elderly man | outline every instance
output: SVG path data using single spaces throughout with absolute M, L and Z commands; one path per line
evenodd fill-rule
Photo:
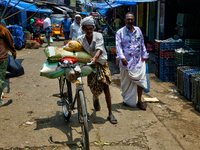
M 105 97 L 107 104 L 109 114 L 107 118 L 110 122 L 110 123 L 115 124 L 117 123 L 117 120 L 112 113 L 111 106 L 111 97 L 110 93 L 109 86 L 111 82 L 111 76 L 110 71 L 108 67 L 107 60 L 107 54 L 105 49 L 103 45 L 103 37 L 100 33 L 94 32 L 94 28 L 95 26 L 94 21 L 92 16 L 91 16 L 84 18 L 81 22 L 81 24 L 82 28 L 85 33 L 85 34 L 78 37 L 77 40 L 83 47 L 93 58 L 91 59 L 95 64 L 96 69 L 96 73 L 92 73 L 87 77 L 88 84 L 94 97 L 93 102 L 94 107 L 98 112 L 100 109 L 99 99 L 98 97 L 104 90 Z
M 60 34 L 62 32 L 62 28 L 63 28 L 63 32 L 65 37 L 65 40 L 69 40 L 70 28 L 70 26 L 72 23 L 71 19 L 69 19 L 69 15 L 67 14 L 65 14 L 65 20 L 64 18 L 61 22 Z
M 0 41 L 0 106 L 3 106 L 4 105 L 4 101 L 1 100 L 1 96 L 2 94 L 3 88 L 6 72 L 8 61 L 8 55 L 7 48 L 9 49 L 12 54 L 15 60 L 16 56 L 16 53 L 15 48 L 13 44 L 13 40 L 12 36 L 7 28 L 3 27 L 1 23 L 0 26 L 0 38 L 1 36 Z
M 116 33 L 116 43 L 117 57 L 120 61 L 119 67 L 120 65 L 121 85 L 122 91 L 121 93 L 123 97 L 123 104 L 127 106 L 135 106 L 137 105 L 140 109 L 145 110 L 146 110 L 146 106 L 144 104 L 141 100 L 141 99 L 143 88 L 147 89 L 146 68 L 145 62 L 143 61 L 147 61 L 148 55 L 144 43 L 144 41 L 142 33 L 139 27 L 133 26 L 134 20 L 135 19 L 133 14 L 131 13 L 127 13 L 125 17 L 125 23 L 127 24 Z M 138 103 L 136 103 L 137 99 L 137 93 L 138 95 Z
M 70 28 L 70 31 L 69 40 L 72 40 L 76 41 L 77 37 L 83 34 L 84 34 L 83 30 L 82 30 L 80 22 L 81 22 L 81 16 L 79 15 L 75 15 L 75 22 L 73 23 L 72 24 Z

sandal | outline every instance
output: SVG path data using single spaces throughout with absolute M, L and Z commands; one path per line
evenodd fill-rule
M 146 110 L 146 107 L 144 103 L 142 102 L 141 102 L 137 104 L 138 108 L 140 108 L 142 110 Z
M 94 96 L 93 98 L 93 105 L 96 111 L 100 111 L 100 107 L 101 109 L 99 102 L 100 101 L 95 100 Z
M 110 121 L 111 124 L 117 124 L 118 123 L 116 117 L 115 119 L 114 115 L 111 115 L 106 118 Z

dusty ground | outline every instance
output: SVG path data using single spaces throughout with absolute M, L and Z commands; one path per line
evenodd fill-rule
M 118 85 L 120 81 L 118 74 L 112 76 L 114 82 L 110 87 L 112 98 L 112 104 L 113 112 L 118 121 L 118 125 L 112 125 L 106 120 L 108 113 L 105 101 L 104 94 L 100 95 L 101 111 L 97 112 L 93 109 L 92 100 L 92 96 L 90 91 L 85 83 L 85 93 L 87 101 L 88 112 L 90 113 L 89 132 L 91 150 L 179 150 L 196 150 L 200 149 L 200 113 L 194 110 L 192 103 L 188 101 L 182 96 L 175 91 L 171 92 L 171 89 L 175 90 L 176 88 L 173 83 L 165 83 L 160 81 L 154 74 L 153 65 L 151 64 L 150 70 L 151 90 L 148 94 L 144 94 L 143 97 L 156 97 L 161 101 L 158 103 L 149 103 L 146 112 L 136 108 L 126 107 L 122 105 L 122 99 Z M 22 64 L 25 70 L 25 75 L 18 77 L 11 77 L 6 80 L 6 86 L 4 90 L 6 98 L 3 98 L 4 101 L 11 103 L 6 106 L 0 108 L 0 149 L 29 149 L 37 150 L 48 149 L 46 150 L 78 149 L 81 141 L 80 125 L 77 121 L 77 113 L 75 110 L 69 122 L 64 121 L 61 107 L 56 104 L 59 98 L 54 95 L 59 93 L 58 79 L 50 79 L 39 76 L 39 71 L 45 61 L 45 56 L 42 48 L 36 50 L 24 49 L 17 52 L 17 59 L 23 59 Z M 53 45 L 62 46 L 63 41 L 53 43 Z M 171 96 L 176 96 L 179 98 L 171 98 Z M 109 143 L 109 145 L 102 145 L 105 143 Z M 86 83 L 86 78 L 83 79 Z

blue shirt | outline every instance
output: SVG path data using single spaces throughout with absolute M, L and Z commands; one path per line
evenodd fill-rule
M 67 20 L 63 19 L 61 22 L 61 23 L 63 26 L 63 32 L 68 31 L 70 31 L 70 26 L 72 23 L 71 19 L 68 18 Z

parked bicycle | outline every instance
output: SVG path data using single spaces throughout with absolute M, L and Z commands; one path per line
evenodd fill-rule
M 86 102 L 84 93 L 82 77 L 81 68 L 84 66 L 90 65 L 94 63 L 90 62 L 92 63 L 78 64 L 76 64 L 76 59 L 69 58 L 65 58 L 61 60 L 61 63 L 59 63 L 59 67 L 66 68 L 65 71 L 65 75 L 60 77 L 59 80 L 60 95 L 62 100 L 61 101 L 64 115 L 67 121 L 69 120 L 71 116 L 72 110 L 76 109 L 75 105 L 77 101 L 78 117 L 78 121 L 81 125 L 82 133 L 83 147 L 85 150 L 89 150 L 89 143 L 88 126 L 89 116 L 87 112 Z M 73 98 L 72 93 L 71 82 L 76 82 L 76 91 L 74 99 Z

